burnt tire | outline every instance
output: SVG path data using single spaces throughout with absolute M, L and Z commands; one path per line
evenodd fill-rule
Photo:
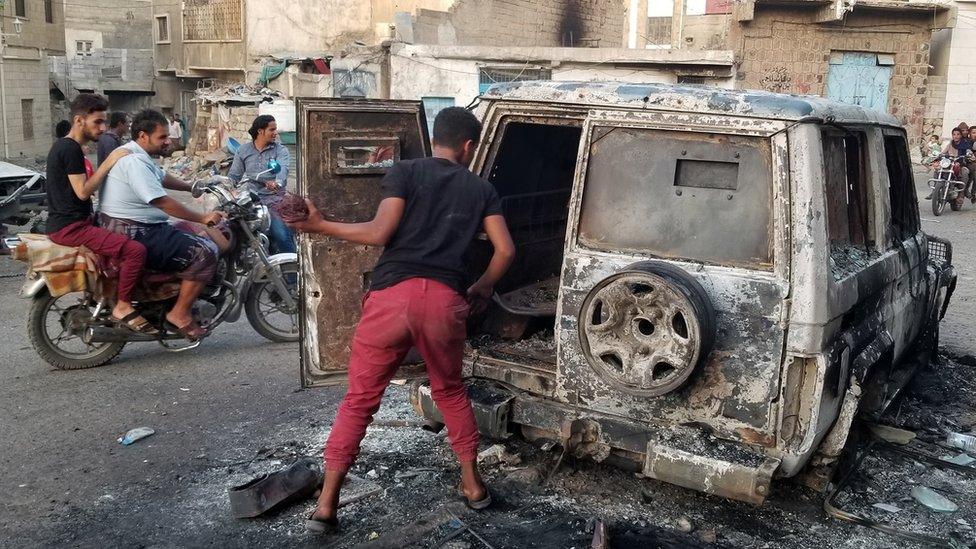
M 706 292 L 697 280 L 681 268 L 657 261 L 645 261 L 633 264 L 599 282 L 584 299 L 579 318 L 579 333 L 584 356 L 600 377 L 619 390 L 638 396 L 651 397 L 660 396 L 676 390 L 684 385 L 708 355 L 714 342 L 716 325 L 714 309 Z
M 55 305 L 59 298 L 53 298 L 45 288 L 32 299 L 28 313 L 28 337 L 34 349 L 42 359 L 52 366 L 60 370 L 75 370 L 91 368 L 103 365 L 115 358 L 125 346 L 125 342 L 111 342 L 86 345 L 91 351 L 82 353 L 72 353 L 58 345 L 57 337 L 52 338 L 48 328 L 50 314 L 54 311 Z M 58 322 L 64 323 L 64 314 Z

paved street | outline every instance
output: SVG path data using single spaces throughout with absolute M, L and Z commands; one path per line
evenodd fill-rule
M 298 357 L 296 345 L 271 344 L 258 336 L 245 321 L 223 327 L 198 350 L 170 355 L 154 344 L 129 345 L 119 358 L 103 368 L 69 372 L 54 371 L 37 358 L 26 339 L 26 303 L 16 298 L 22 266 L 3 257 L 0 263 L 0 319 L 0 362 L 6 370 L 0 389 L 0 490 L 4 495 L 0 516 L 0 546 L 159 547 L 317 545 L 303 530 L 302 521 L 312 503 L 294 505 L 265 518 L 242 522 L 229 517 L 225 489 L 255 474 L 276 469 L 298 455 L 318 455 L 341 392 L 334 390 L 298 391 Z M 762 510 L 638 478 L 610 467 L 580 461 L 558 476 L 543 497 L 550 511 L 519 511 L 530 496 L 512 491 L 500 511 L 529 520 L 559 520 L 562 529 L 551 530 L 543 543 L 502 514 L 494 516 L 494 545 L 565 547 L 589 542 L 582 526 L 596 513 L 615 521 L 618 545 L 652 542 L 673 547 L 697 545 L 705 534 L 677 534 L 675 523 L 682 514 L 692 517 L 701 531 L 717 531 L 720 544 L 745 547 L 903 547 L 901 543 L 880 533 L 824 518 L 818 497 L 802 488 L 783 482 Z M 451 469 L 416 477 L 415 483 L 396 475 L 408 469 L 449 465 L 452 459 L 441 437 L 415 429 L 372 428 L 365 444 L 361 476 L 371 470 L 386 491 L 347 510 L 350 533 L 341 546 L 379 536 L 415 520 L 446 499 L 453 476 Z M 921 203 L 924 229 L 953 240 L 961 281 L 943 328 L 943 344 L 951 355 L 976 354 L 972 341 L 974 289 L 970 266 L 976 257 L 976 245 L 966 236 L 976 231 L 976 211 L 972 206 L 934 219 L 926 203 Z M 393 387 L 380 418 L 411 418 L 403 388 Z M 153 427 L 157 434 L 126 448 L 115 441 L 126 429 L 140 426 Z

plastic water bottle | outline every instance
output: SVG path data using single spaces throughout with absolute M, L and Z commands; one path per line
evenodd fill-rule
M 154 434 L 154 430 L 147 427 L 138 427 L 130 430 L 117 440 L 123 445 L 130 445 L 139 440 Z

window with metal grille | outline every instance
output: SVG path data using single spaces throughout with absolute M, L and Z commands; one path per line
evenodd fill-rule
M 44 0 L 44 4 L 45 22 L 48 23 L 54 23 L 53 8 L 53 0 Z
M 14 4 L 14 8 L 15 16 L 22 17 L 27 17 L 26 6 L 26 0 L 15 0 Z
M 484 94 L 491 85 L 498 83 L 528 81 L 537 80 L 551 80 L 551 70 L 546 68 L 510 67 L 482 67 L 479 71 L 479 92 Z
M 660 0 L 653 2 L 648 2 L 648 8 L 646 32 L 646 46 L 649 48 L 667 48 L 671 46 L 672 28 L 672 19 L 674 8 L 674 4 L 673 0 Z
M 183 41 L 229 41 L 242 39 L 242 0 L 183 0 Z
M 21 99 L 22 111 L 22 118 L 23 140 L 34 140 L 34 128 L 33 103 L 33 99 Z

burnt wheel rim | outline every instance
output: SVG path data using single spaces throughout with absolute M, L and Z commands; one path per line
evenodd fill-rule
M 612 276 L 602 281 L 589 293 L 582 306 L 580 320 L 580 331 L 584 354 L 590 364 L 603 378 L 624 391 L 645 396 L 658 396 L 677 389 L 689 378 L 698 361 L 701 344 L 701 327 L 692 302 L 670 280 L 651 273 L 623 272 Z

